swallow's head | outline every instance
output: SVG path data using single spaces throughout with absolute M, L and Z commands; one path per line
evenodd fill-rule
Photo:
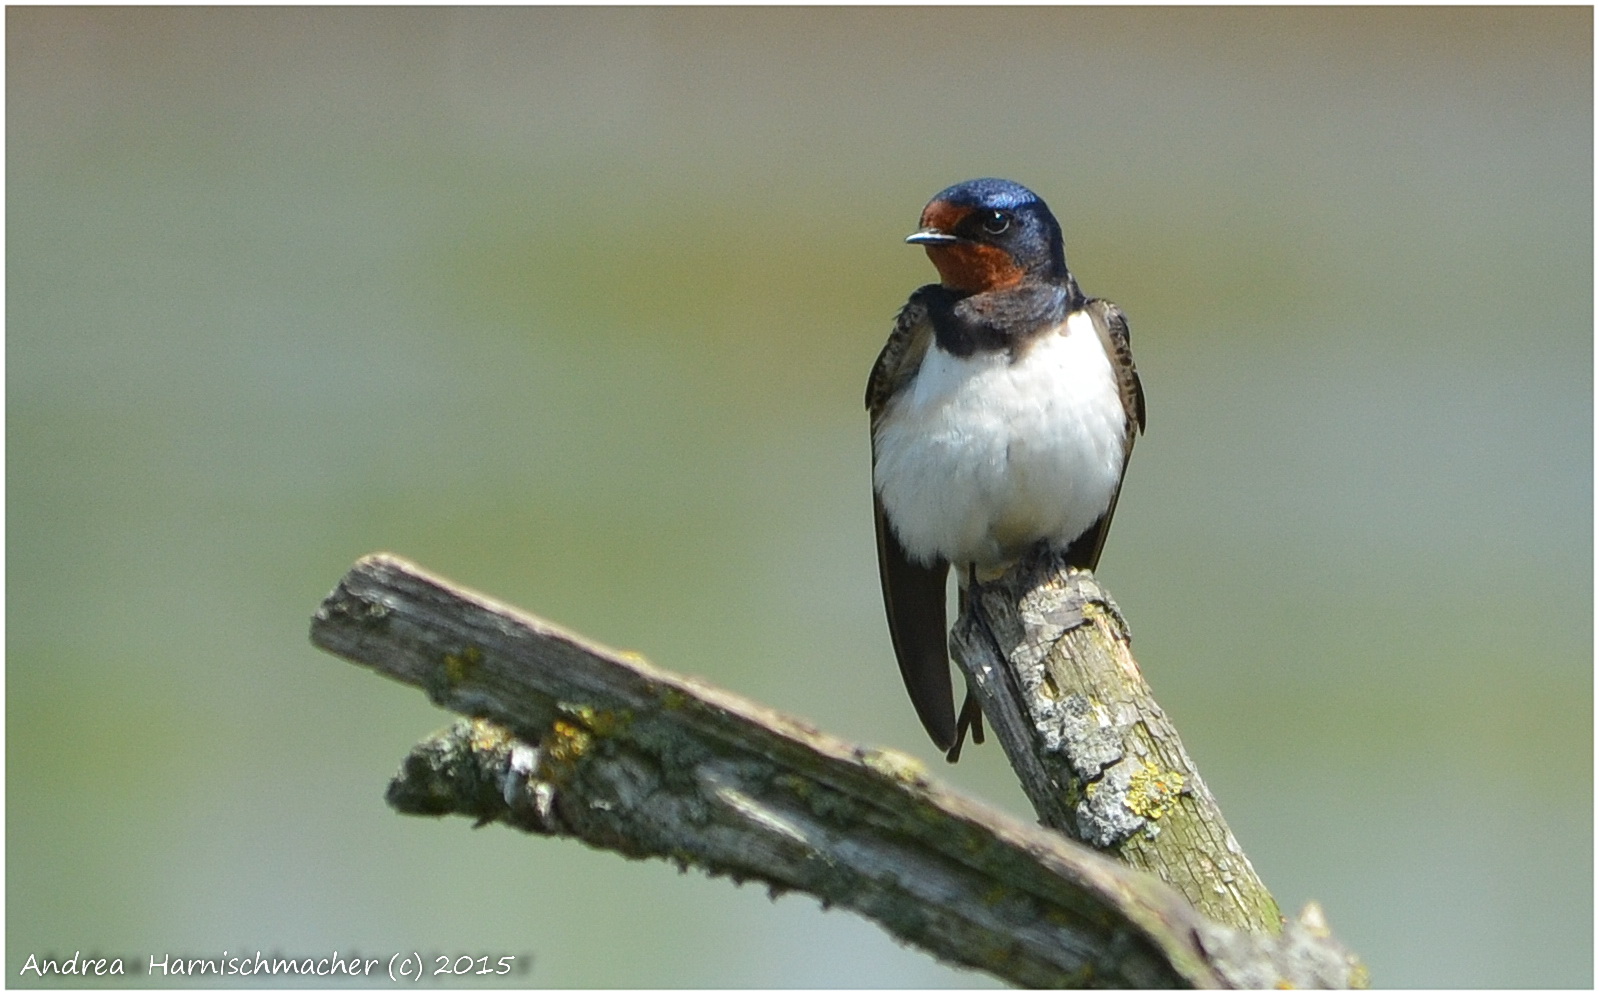
M 940 274 L 943 284 L 951 289 L 976 293 L 1013 286 L 1027 280 L 1064 283 L 1069 279 L 1060 227 L 1044 201 L 1031 191 L 1015 182 L 990 178 L 961 182 L 937 194 L 922 211 L 919 230 L 906 238 L 907 243 L 922 245 Z

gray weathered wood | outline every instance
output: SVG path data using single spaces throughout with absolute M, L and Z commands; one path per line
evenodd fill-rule
M 952 647 L 1042 823 L 1158 876 L 1176 888 L 1210 920 L 1274 935 L 1283 925 L 1278 906 L 1253 869 L 1167 716 L 1154 698 L 1131 651 L 1126 626 L 1116 606 L 1091 573 L 1067 567 L 1061 555 L 1040 549 L 997 580 L 968 588 L 965 611 L 952 633 Z
M 1209 921 L 1162 882 L 1041 827 L 1029 826 L 938 786 L 915 759 L 892 751 L 855 747 L 727 692 L 667 673 L 430 575 L 398 558 L 378 554 L 359 561 L 324 602 L 312 624 L 312 639 L 322 648 L 424 690 L 441 706 L 475 718 L 419 744 L 390 788 L 391 804 L 417 814 L 460 813 L 547 835 L 567 836 L 632 857 L 660 857 L 783 890 L 797 889 L 868 916 L 899 937 L 942 958 L 1027 986 L 1343 986 L 1358 978 L 1356 962 L 1326 934 L 1317 914 L 1291 924 L 1284 938 L 1252 936 Z

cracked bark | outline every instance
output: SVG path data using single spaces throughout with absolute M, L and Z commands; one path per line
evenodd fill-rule
M 1059 555 L 1039 550 L 996 581 L 969 588 L 966 610 L 952 631 L 952 647 L 1042 823 L 1158 876 L 1178 889 L 1208 918 L 1244 929 L 1273 934 L 1281 930 L 1282 914 L 1232 834 L 1216 802 L 1131 655 L 1128 629 L 1116 605 L 1089 572 L 1067 567 Z
M 311 626 L 315 645 L 423 690 L 442 707 L 472 716 L 416 745 L 389 787 L 389 803 L 401 812 L 425 815 L 461 814 L 539 834 L 569 837 L 634 858 L 657 857 L 733 879 L 763 881 L 775 894 L 793 889 L 857 912 L 940 959 L 988 972 L 1013 984 L 1041 987 L 1344 987 L 1364 982 L 1364 969 L 1331 935 L 1313 905 L 1276 937 L 1212 922 L 1163 882 L 1043 827 L 1029 826 L 940 787 L 916 759 L 894 751 L 853 746 L 728 692 L 658 670 L 632 654 L 617 654 L 551 624 L 449 584 L 396 557 L 378 554 L 361 559 L 323 603 Z

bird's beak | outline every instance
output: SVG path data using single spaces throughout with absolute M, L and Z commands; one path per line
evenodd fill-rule
M 933 246 L 953 244 L 960 241 L 959 237 L 947 233 L 937 228 L 929 227 L 920 230 L 906 237 L 905 242 L 911 244 Z

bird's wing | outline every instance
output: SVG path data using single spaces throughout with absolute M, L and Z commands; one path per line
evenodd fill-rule
M 912 561 L 896 536 L 874 487 L 874 514 L 881 585 L 888 624 L 902 678 L 923 726 L 941 750 L 949 750 L 956 740 L 956 720 L 947 651 L 946 604 L 947 562 L 924 566 Z M 899 313 L 893 331 L 870 372 L 865 402 L 870 416 L 875 461 L 877 428 L 890 398 L 914 376 L 932 340 L 932 327 L 919 290 Z
M 869 376 L 865 398 L 865 405 L 870 415 L 874 441 L 878 422 L 883 415 L 887 402 L 917 371 L 932 341 L 933 330 L 926 302 L 928 293 L 937 289 L 937 285 L 929 285 L 914 292 L 897 316 L 893 330 L 876 360 Z
M 1136 435 L 1144 430 L 1146 418 L 1145 398 L 1130 348 L 1130 335 L 1125 315 L 1114 303 L 1092 298 L 1083 306 L 1091 317 L 1116 375 L 1126 421 L 1122 471 L 1124 477 Z M 1068 564 L 1091 570 L 1096 569 L 1119 497 L 1120 484 L 1103 515 L 1081 536 L 1067 547 L 1066 557 Z
M 946 584 L 949 565 L 941 561 L 929 568 L 913 563 L 905 553 L 886 518 L 880 500 L 874 496 L 875 518 L 880 576 L 887 619 L 902 678 L 919 718 L 938 749 L 948 751 L 956 742 L 956 719 L 947 647 Z
M 1130 454 L 1134 434 L 1144 432 L 1146 419 L 1145 397 L 1130 349 L 1130 334 L 1125 315 L 1117 305 L 1105 300 L 1093 299 L 1088 302 L 1087 307 L 1116 372 L 1123 405 L 1127 415 L 1127 450 Z

